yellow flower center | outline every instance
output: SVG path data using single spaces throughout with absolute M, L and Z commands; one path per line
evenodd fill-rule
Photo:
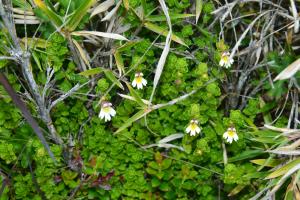
M 141 84 L 142 82 L 142 78 L 143 77 L 139 76 L 135 78 L 137 84 Z
M 191 123 L 190 126 L 191 130 L 196 130 L 197 126 L 197 124 L 193 123 Z
M 236 133 L 236 132 L 232 130 L 228 130 L 227 132 L 230 137 L 233 137 Z
M 105 113 L 109 113 L 110 109 L 110 107 L 104 107 L 103 110 Z
M 223 56 L 222 59 L 225 63 L 227 63 L 229 58 L 227 57 L 229 56 Z

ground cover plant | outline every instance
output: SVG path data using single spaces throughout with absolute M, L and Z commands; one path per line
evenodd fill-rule
M 299 182 L 299 91 L 299 2 L 294 0 L 288 1 L 261 1 L 159 0 L 155 1 L 147 0 L 0 0 L 0 7 L 0 84 L 0 172 L 1 178 L 0 199 L 183 199 L 300 199 Z

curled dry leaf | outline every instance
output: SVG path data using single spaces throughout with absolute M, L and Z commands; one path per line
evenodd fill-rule
M 75 31 L 77 32 L 73 32 L 70 34 L 77 36 L 86 36 L 84 37 L 92 35 L 101 37 L 113 39 L 120 40 L 124 40 L 128 41 L 128 39 L 121 35 L 113 33 L 102 32 L 94 31 Z
M 300 58 L 298 59 L 292 63 L 279 74 L 278 74 L 274 80 L 274 81 L 279 80 L 283 80 L 291 78 L 295 73 L 300 70 Z

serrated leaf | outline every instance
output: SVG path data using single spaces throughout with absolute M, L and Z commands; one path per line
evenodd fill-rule
M 278 177 L 283 175 L 298 164 L 300 163 L 300 158 L 299 158 L 297 159 L 296 159 L 279 168 L 267 176 L 266 179 L 269 179 Z
M 144 25 L 146 28 L 156 33 L 164 36 L 167 37 L 169 31 L 167 29 L 163 29 L 159 26 L 150 22 L 145 22 Z M 171 39 L 176 42 L 185 46 L 187 46 L 180 37 L 179 37 L 172 33 L 171 35 Z
M 56 27 L 60 27 L 62 24 L 62 20 L 60 16 L 58 15 L 52 10 L 41 0 L 33 0 L 35 4 L 39 9 L 43 11 L 43 12 Z
M 107 78 L 114 83 L 120 88 L 123 90 L 124 90 L 124 88 L 120 81 L 117 79 L 111 70 L 103 70 L 104 73 Z
M 95 75 L 100 73 L 103 72 L 103 69 L 99 67 L 97 68 L 95 68 L 84 71 L 80 73 L 79 74 L 79 75 L 88 76 Z
M 128 127 L 131 126 L 132 123 L 140 119 L 152 111 L 149 109 L 144 109 L 142 110 L 141 110 L 134 115 L 125 122 L 124 123 L 114 134 L 118 134 L 119 133 Z
M 126 83 L 127 86 L 131 95 L 139 105 L 143 108 L 146 106 L 142 100 L 142 99 L 136 91 L 132 88 L 130 84 Z
M 86 16 L 88 9 L 90 9 L 91 5 L 92 7 L 96 1 L 97 0 L 86 0 L 81 2 L 84 2 L 76 9 L 75 10 L 74 14 L 72 14 L 68 20 L 67 24 L 66 25 L 66 29 L 71 32 L 75 30 L 81 21 L 85 14 Z

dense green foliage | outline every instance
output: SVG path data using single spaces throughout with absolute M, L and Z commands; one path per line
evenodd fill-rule
M 134 42 L 115 41 L 102 51 L 118 50 L 124 64 L 125 78 L 118 80 L 118 68 L 114 63 L 111 71 L 109 64 L 109 57 L 103 57 L 101 62 L 91 62 L 91 68 L 100 67 L 108 71 L 97 73 L 92 81 L 58 104 L 50 112 L 55 127 L 65 144 L 61 146 L 48 140 L 58 163 L 53 162 L 29 125 L 24 120 L 20 111 L 14 105 L 4 89 L 0 86 L 0 163 L 2 182 L 5 186 L 0 199 L 49 199 L 56 200 L 72 198 L 77 199 L 214 199 L 220 197 L 227 200 L 228 194 L 238 199 L 248 199 L 264 188 L 266 171 L 258 169 L 257 165 L 248 161 L 256 157 L 267 158 L 266 146 L 288 141 L 283 137 L 271 138 L 280 135 L 272 131 L 258 129 L 262 121 L 272 120 L 271 112 L 277 105 L 271 101 L 280 99 L 287 89 L 287 81 L 278 81 L 274 87 L 266 83 L 263 89 L 269 98 L 269 102 L 264 102 L 260 96 L 251 97 L 243 109 L 224 107 L 229 94 L 224 91 L 224 78 L 232 76 L 230 69 L 223 68 L 218 65 L 222 52 L 231 48 L 218 38 L 219 28 L 207 29 L 214 19 L 211 13 L 216 8 L 212 1 L 206 1 L 203 5 L 201 15 L 197 25 L 187 16 L 180 16 L 192 6 L 189 0 L 166 0 L 173 27 L 173 32 L 186 46 L 173 41 L 157 88 L 154 95 L 153 104 L 165 103 L 197 89 L 196 93 L 181 101 L 154 111 L 130 124 L 117 134 L 113 134 L 135 114 L 143 109 L 137 102 L 120 97 L 117 93 L 130 94 L 125 82 L 132 82 L 137 71 L 142 72 L 149 84 L 141 90 L 134 90 L 136 95 L 144 99 L 150 99 L 156 66 L 162 52 L 161 43 L 165 42 L 165 37 L 157 34 L 148 24 L 154 24 L 166 32 L 169 27 L 157 1 L 124 0 L 116 15 L 123 19 L 122 23 L 131 27 L 123 35 Z M 54 71 L 55 85 L 47 93 L 50 100 L 68 91 L 78 83 L 86 84 L 92 76 L 83 76 L 68 46 L 70 40 L 60 33 L 55 32 L 56 27 L 46 14 L 36 6 L 33 10 L 36 16 L 43 21 L 38 30 L 38 44 L 30 46 L 32 70 L 40 89 L 47 83 L 47 68 L 51 67 Z M 35 118 L 39 119 L 36 105 L 25 95 L 28 89 L 23 79 L 16 74 L 21 74 L 20 66 L 9 61 L 1 61 L 0 66 L 8 78 L 10 83 L 26 103 Z M 49 7 L 59 1 L 59 6 L 55 8 L 57 14 L 63 17 L 67 10 L 71 13 L 80 7 L 82 1 L 78 0 L 73 1 L 62 0 L 58 1 L 45 1 Z M 278 58 L 276 52 L 269 54 L 269 62 L 273 62 L 271 70 L 276 74 L 294 60 L 294 56 L 287 53 L 285 57 Z M 104 98 L 111 102 L 117 114 L 110 122 L 105 122 L 98 117 L 101 107 L 98 102 Z M 184 133 L 183 138 L 169 142 L 184 149 L 156 147 L 142 148 L 175 133 Z M 90 20 L 88 12 L 81 20 L 76 30 L 86 30 L 101 27 L 99 16 Z M 239 140 L 230 144 L 224 142 L 223 134 L 231 125 L 236 128 Z M 194 137 L 184 132 L 192 118 L 198 120 L 202 132 Z M 267 74 L 262 69 L 251 83 L 255 87 Z M 28 25 L 27 29 L 29 38 L 34 36 L 37 25 Z M 289 120 L 283 116 L 274 125 L 281 127 Z M 23 38 L 24 25 L 17 25 L 18 36 Z M 94 47 L 86 44 L 86 50 L 92 58 Z M 0 40 L 9 42 L 3 27 Z M 22 1 L 14 1 L 14 6 L 22 8 Z M 0 47 L 1 54 L 10 55 L 3 49 L 5 42 Z M 224 165 L 224 152 L 226 148 L 228 163 Z M 47 128 L 40 119 L 40 125 L 47 134 Z M 83 42 L 83 37 L 75 36 L 76 41 Z M 139 12 L 146 18 L 139 18 Z M 158 45 L 151 45 L 155 39 Z

